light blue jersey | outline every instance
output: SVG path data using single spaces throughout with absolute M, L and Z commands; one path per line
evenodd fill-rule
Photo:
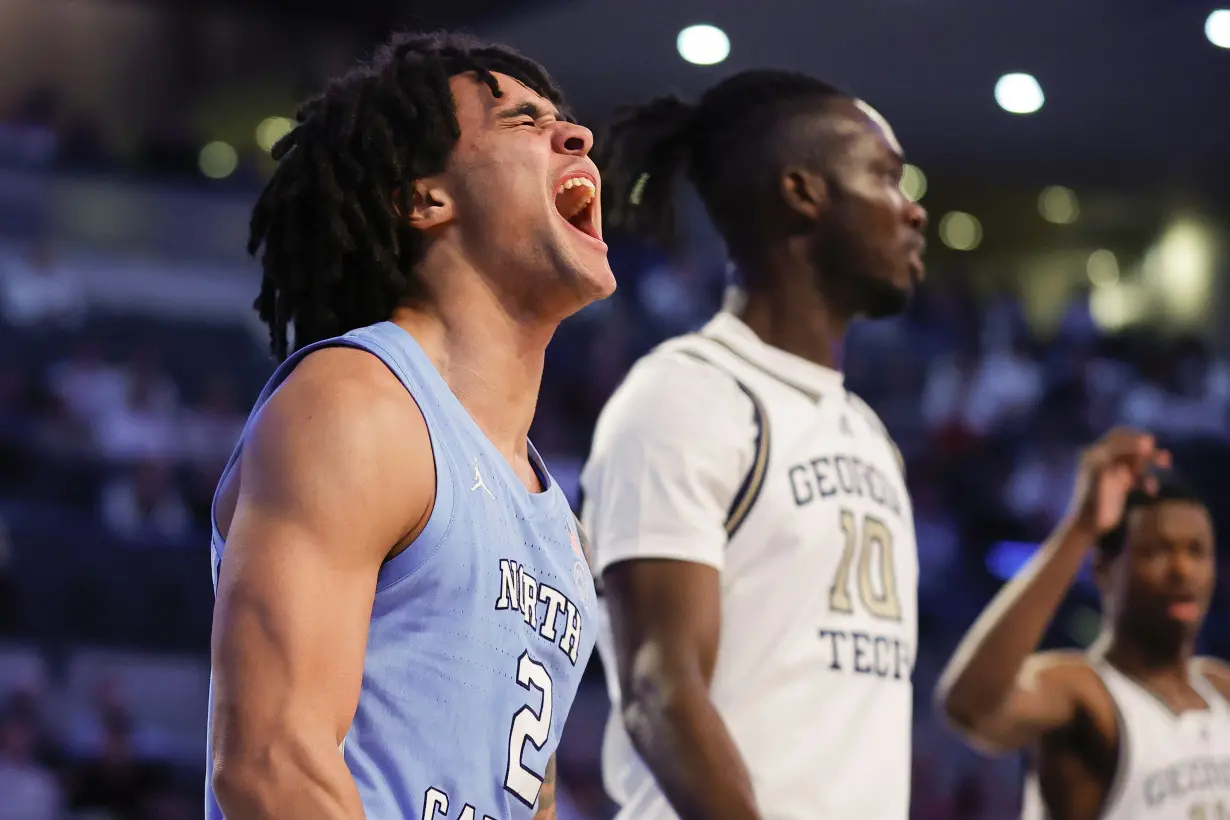
M 531 457 L 546 490 L 532 495 L 463 408 L 411 335 L 387 321 L 308 347 L 292 356 L 278 369 L 255 404 L 258 409 L 306 354 L 329 345 L 362 348 L 379 358 L 400 379 L 425 416 L 435 457 L 437 481 L 434 509 L 420 537 L 380 569 L 371 619 L 358 710 L 341 750 L 358 787 L 367 816 L 372 819 L 529 820 L 549 757 L 554 752 L 594 643 L 594 585 L 581 549 L 577 524 L 565 498 L 531 445 Z M 215 526 L 212 540 L 214 587 L 226 547 Z M 223 818 L 207 781 L 206 820 Z M 226 470 L 230 472 L 239 454 L 238 446 Z

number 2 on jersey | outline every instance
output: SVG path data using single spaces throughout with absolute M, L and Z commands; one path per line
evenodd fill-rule
M 544 779 L 523 764 L 524 746 L 527 741 L 537 750 L 541 750 L 548 740 L 552 716 L 552 680 L 547 669 L 531 657 L 527 650 L 519 658 L 516 678 L 518 685 L 530 692 L 537 688 L 542 694 L 542 707 L 536 711 L 528 704 L 515 712 L 510 729 L 507 771 L 504 784 L 506 789 L 528 806 L 533 809 Z
M 850 592 L 850 576 L 857 552 L 857 571 L 858 595 L 864 609 L 874 617 L 884 620 L 900 621 L 901 617 L 901 606 L 898 592 L 893 553 L 892 531 L 879 519 L 867 514 L 863 517 L 861 531 L 855 513 L 844 508 L 841 512 L 841 526 L 845 541 L 844 547 L 830 592 L 830 607 L 834 612 L 853 613 L 853 602 Z M 873 583 L 873 569 L 878 570 L 878 583 Z

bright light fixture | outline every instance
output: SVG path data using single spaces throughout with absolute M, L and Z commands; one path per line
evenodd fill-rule
M 1212 44 L 1221 48 L 1230 49 L 1230 10 L 1226 9 L 1212 11 L 1206 21 L 1204 30 L 1207 38 Z
M 1055 224 L 1070 224 L 1076 221 L 1080 213 L 1079 203 L 1075 194 L 1071 189 L 1061 186 L 1048 186 L 1039 194 L 1038 205 L 1039 211 L 1044 219 Z
M 677 40 L 677 48 L 680 55 L 684 60 L 697 65 L 712 65 L 720 63 L 726 59 L 730 52 L 730 42 L 726 33 L 716 26 L 705 24 L 690 25 L 679 32 Z
M 980 243 L 982 239 L 982 228 L 980 222 L 973 215 L 963 212 L 956 211 L 945 214 L 941 219 L 938 228 L 941 241 L 950 248 L 961 251 L 967 251 L 975 249 Z
M 204 146 L 199 155 L 199 167 L 203 175 L 211 179 L 222 179 L 231 175 L 236 169 L 238 165 L 238 155 L 234 147 L 224 141 L 214 141 Z
M 1035 113 L 1044 105 L 1045 97 L 1039 83 L 1032 75 L 1024 73 L 1011 73 L 1003 76 L 997 81 L 994 91 L 996 101 L 1004 110 L 1010 113 L 1023 115 Z
M 265 118 L 256 128 L 256 140 L 259 147 L 266 152 L 270 152 L 275 144 L 294 127 L 295 122 L 288 118 L 279 116 Z
M 904 195 L 909 199 L 916 202 L 922 199 L 927 190 L 927 178 L 920 168 L 911 164 L 904 164 L 900 185 L 900 187 Z
M 1096 287 L 1112 286 L 1119 282 L 1120 276 L 1120 270 L 1117 258 L 1112 251 L 1105 249 L 1100 249 L 1091 253 L 1087 261 L 1086 269 L 1089 280 Z

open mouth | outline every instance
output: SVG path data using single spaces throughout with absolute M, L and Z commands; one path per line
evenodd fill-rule
M 563 219 L 572 227 L 591 238 L 600 242 L 602 238 L 596 224 L 595 218 L 597 199 L 597 188 L 596 181 L 586 173 L 575 173 L 567 176 L 556 186 L 554 197 L 555 206 Z
M 911 275 L 915 282 L 919 282 L 925 279 L 926 269 L 924 260 L 925 241 L 920 241 L 913 245 L 908 256 L 908 263 Z
M 1176 596 L 1167 603 L 1167 612 L 1170 617 L 1183 622 L 1196 622 L 1200 616 L 1200 603 L 1192 596 Z

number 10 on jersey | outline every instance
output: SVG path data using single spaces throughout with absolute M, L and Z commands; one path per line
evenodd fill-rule
M 863 515 L 861 522 L 853 511 L 843 508 L 840 521 L 844 539 L 844 546 L 830 592 L 830 609 L 835 612 L 854 613 L 854 604 L 850 589 L 852 572 L 857 558 L 857 594 L 863 609 L 869 614 L 881 620 L 901 621 L 901 608 L 895 569 L 892 532 L 884 522 L 871 515 Z

